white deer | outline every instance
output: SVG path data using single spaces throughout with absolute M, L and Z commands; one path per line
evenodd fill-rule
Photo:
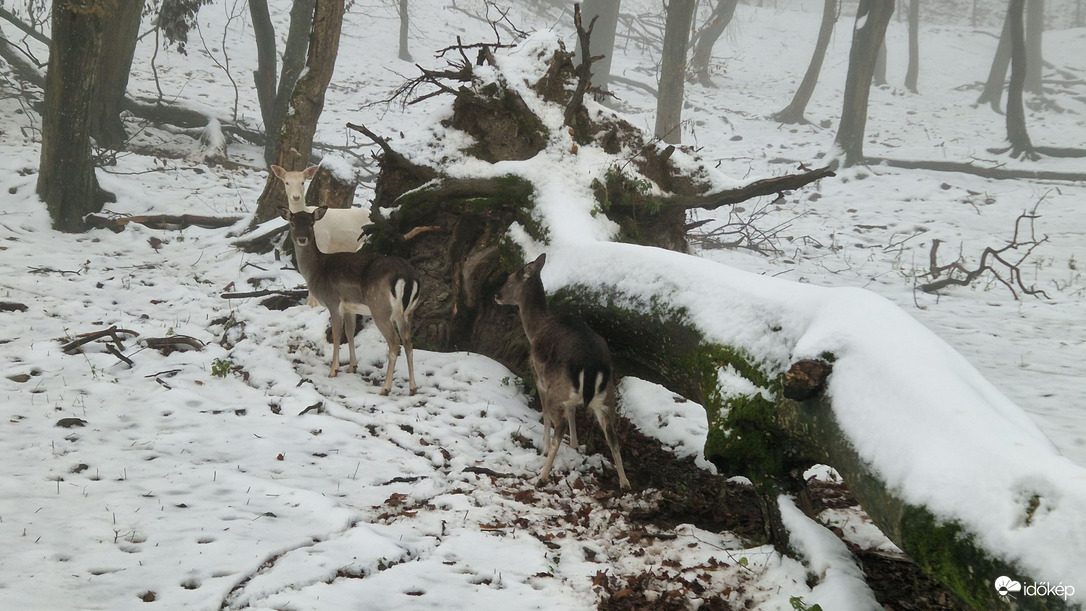
M 330 311 L 332 332 L 332 353 L 329 377 L 335 377 L 339 367 L 339 348 L 341 333 L 345 334 L 349 349 L 349 372 L 355 372 L 357 365 L 354 342 L 355 314 L 371 315 L 388 346 L 388 364 L 380 395 L 387 395 L 391 390 L 396 361 L 402 344 L 407 361 L 410 394 L 414 395 L 417 389 L 414 376 L 411 316 L 419 301 L 419 284 L 412 266 L 402 258 L 361 252 L 325 254 L 316 247 L 314 228 L 329 212 L 328 208 L 320 207 L 311 213 L 306 211 L 292 212 L 285 207 L 280 210 L 290 223 L 299 271 L 306 280 L 311 296 Z
M 364 207 L 329 208 L 322 220 L 314 226 L 317 248 L 327 254 L 342 252 L 356 252 L 364 241 L 361 235 L 364 227 L 370 224 L 370 210 Z M 276 164 L 271 166 L 274 175 L 283 182 L 287 198 L 287 205 L 291 212 L 306 211 L 312 213 L 317 208 L 305 205 L 305 183 L 315 175 L 320 166 L 311 166 L 302 171 L 288 171 Z
M 571 316 L 556 316 L 549 313 L 540 273 L 545 263 L 545 253 L 510 276 L 495 297 L 497 304 L 518 305 L 522 323 L 530 344 L 530 363 L 542 404 L 544 431 L 543 443 L 546 459 L 539 477 L 540 482 L 547 481 L 556 455 L 568 424 L 571 446 L 577 447 L 575 416 L 577 407 L 586 406 L 595 415 L 611 452 L 621 488 L 629 490 L 630 484 L 624 471 L 618 439 L 614 427 L 615 409 L 610 397 L 614 388 L 614 374 L 609 350 L 604 339 L 590 329 L 581 319 Z

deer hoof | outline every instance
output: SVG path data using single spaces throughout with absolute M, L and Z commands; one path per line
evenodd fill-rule
M 333 378 L 331 377 L 336 377 L 338 370 L 336 369 L 331 369 L 329 374 L 328 377 Z
M 380 397 L 381 396 L 387 396 L 391 393 L 389 389 L 382 388 L 379 392 Z

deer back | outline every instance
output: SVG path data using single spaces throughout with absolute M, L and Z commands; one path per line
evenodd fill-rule
M 598 395 L 603 393 L 613 381 L 613 367 L 609 350 L 605 340 L 586 325 L 581 319 L 574 316 L 548 316 L 540 322 L 531 342 L 530 359 L 534 371 L 544 384 L 563 395 L 578 393 L 587 405 Z

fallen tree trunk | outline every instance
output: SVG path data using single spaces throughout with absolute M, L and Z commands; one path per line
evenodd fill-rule
M 558 290 L 550 299 L 553 311 L 578 314 L 608 341 L 620 373 L 654 381 L 683 396 L 701 403 L 706 409 L 709 433 L 704 455 L 724 473 L 743 474 L 759 485 L 782 483 L 813 464 L 827 464 L 839 472 L 863 508 L 882 532 L 926 572 L 975 608 L 992 608 L 1003 602 L 990 582 L 1002 574 L 1022 578 L 1028 573 L 996 550 L 984 549 L 969 530 L 957 521 L 940 519 L 927 507 L 907 502 L 856 452 L 853 442 L 840 428 L 831 400 L 819 391 L 819 381 L 829 370 L 829 364 L 805 361 L 787 372 L 771 372 L 754 362 L 742 349 L 713 343 L 691 324 L 684 312 L 641 302 L 610 287 L 591 287 L 579 285 Z M 770 398 L 757 394 L 737 396 L 722 388 L 719 373 L 726 368 L 737 373 L 758 388 L 769 392 Z M 1066 602 L 1054 596 L 1018 598 L 1012 607 L 1024 609 L 1066 609 Z M 802 379 L 800 395 L 811 397 L 803 401 L 787 398 L 797 387 L 794 377 L 806 378 L 813 372 L 814 381 Z
M 209 229 L 231 227 L 240 221 L 244 217 L 219 217 L 183 214 L 184 215 L 140 215 L 113 217 L 96 214 L 90 214 L 85 219 L 88 228 L 105 228 L 117 233 L 122 232 L 129 223 L 137 223 L 154 229 L 173 230 L 179 230 L 194 226 Z

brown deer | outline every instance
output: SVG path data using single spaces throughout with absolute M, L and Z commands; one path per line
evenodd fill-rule
M 571 446 L 577 447 L 575 416 L 577 407 L 586 406 L 595 415 L 610 449 L 621 487 L 629 490 L 630 484 L 625 474 L 614 424 L 616 416 L 611 396 L 614 388 L 614 374 L 610 354 L 605 340 L 593 331 L 579 318 L 572 316 L 556 316 L 549 313 L 540 273 L 545 263 L 544 254 L 511 275 L 495 297 L 497 304 L 518 305 L 524 329 L 530 344 L 530 363 L 542 404 L 544 431 L 543 442 L 546 459 L 539 477 L 541 483 L 547 481 L 556 455 L 568 425 Z
M 324 217 L 329 209 L 321 207 L 311 213 L 306 211 L 292 212 L 286 207 L 280 210 L 290 223 L 299 272 L 306 280 L 311 296 L 329 310 L 332 330 L 332 357 L 329 377 L 336 376 L 339 365 L 339 347 L 341 334 L 345 332 L 349 350 L 349 371 L 353 373 L 357 366 L 354 342 L 355 313 L 371 316 L 388 345 L 388 365 L 380 395 L 390 394 L 398 352 L 403 345 L 408 365 L 410 395 L 417 391 L 413 369 L 413 352 L 410 316 L 419 303 L 419 283 L 410 264 L 401 258 L 362 252 L 326 254 L 317 249 L 313 226 Z

